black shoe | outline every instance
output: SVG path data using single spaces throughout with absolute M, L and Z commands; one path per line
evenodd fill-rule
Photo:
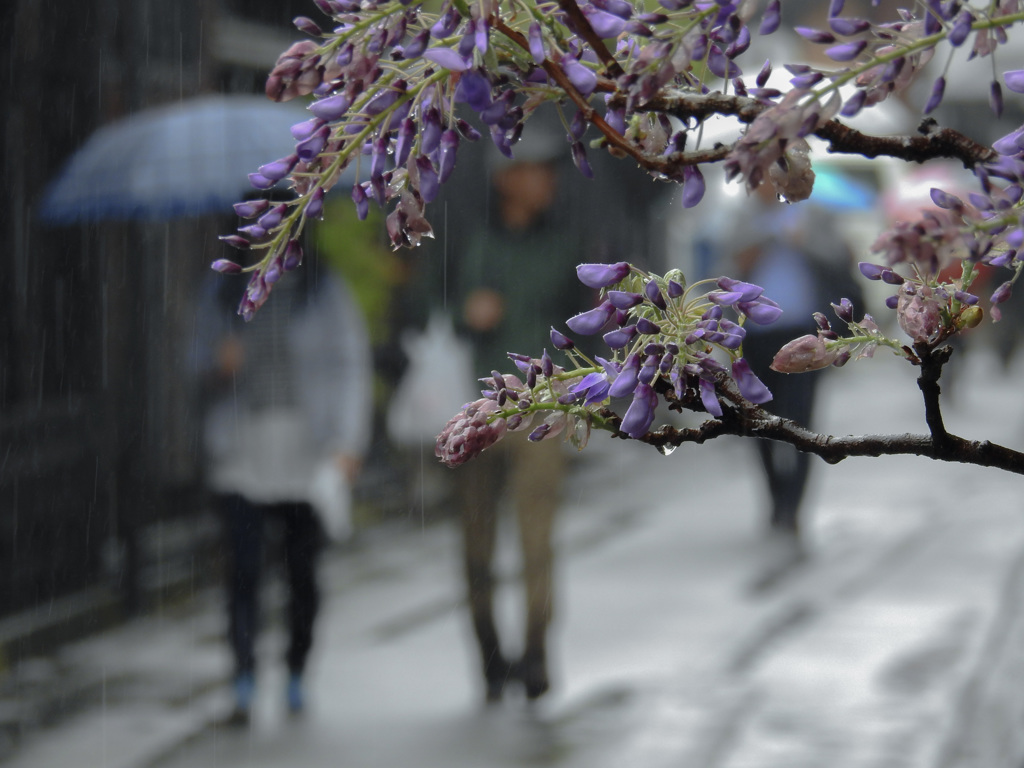
M 485 669 L 486 691 L 486 703 L 491 704 L 501 702 L 506 684 L 514 677 L 515 673 L 512 665 L 501 657 L 490 660 Z
M 221 723 L 223 726 L 231 728 L 246 728 L 250 726 L 251 720 L 251 714 L 249 710 L 238 707 L 234 707 L 232 711 Z
M 514 674 L 523 684 L 527 699 L 532 701 L 539 698 L 548 691 L 550 686 L 544 657 L 526 656 L 515 665 Z

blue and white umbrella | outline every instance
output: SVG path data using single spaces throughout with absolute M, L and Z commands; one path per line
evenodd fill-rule
M 169 105 L 144 110 L 98 129 L 70 159 L 46 190 L 39 209 L 40 218 L 51 224 L 68 224 L 79 221 L 150 219 L 157 220 L 224 211 L 252 190 L 247 177 L 260 166 L 295 151 L 290 126 L 311 116 L 298 105 L 274 103 L 261 96 L 237 95 L 204 95 Z

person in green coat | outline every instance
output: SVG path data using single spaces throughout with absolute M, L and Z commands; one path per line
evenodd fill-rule
M 513 433 L 473 461 L 454 470 L 464 538 L 464 566 L 474 630 L 479 647 L 488 702 L 500 700 L 508 680 L 521 682 L 529 699 L 537 698 L 548 689 L 546 637 L 552 614 L 552 531 L 554 516 L 559 504 L 566 459 L 562 434 L 538 443 L 527 440 L 529 430 Z M 484 377 L 494 370 L 505 373 L 517 372 L 506 353 L 536 354 L 549 343 L 550 328 L 562 324 L 565 318 L 584 308 L 588 297 L 576 279 L 574 266 L 582 261 L 584 232 L 562 220 L 558 199 L 559 170 L 552 160 L 564 148 L 558 138 L 535 133 L 530 143 L 521 142 L 514 149 L 516 160 L 496 159 L 491 162 L 492 214 L 470 234 L 456 264 L 456 305 L 460 328 L 473 344 L 475 370 Z M 494 574 L 492 570 L 499 506 L 508 497 L 515 506 L 521 545 L 526 609 L 526 626 L 520 659 L 509 660 L 509 648 L 499 639 L 493 616 Z

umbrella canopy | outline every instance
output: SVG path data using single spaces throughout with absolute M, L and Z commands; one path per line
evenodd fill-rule
M 815 168 L 815 179 L 810 201 L 827 208 L 839 211 L 866 210 L 872 209 L 876 200 L 876 193 L 867 185 L 836 169 L 819 166 Z
M 277 104 L 261 96 L 235 95 L 208 95 L 142 111 L 98 129 L 75 154 L 46 189 L 38 214 L 45 221 L 56 224 L 113 219 L 165 219 L 225 210 L 251 189 L 247 176 L 261 165 L 294 152 L 294 142 L 289 127 L 311 116 L 298 106 Z

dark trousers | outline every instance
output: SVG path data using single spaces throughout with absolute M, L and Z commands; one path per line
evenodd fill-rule
M 773 329 L 750 334 L 744 348 L 744 352 L 753 370 L 773 394 L 773 400 L 765 405 L 766 409 L 777 415 L 794 421 L 803 426 L 810 426 L 817 384 L 823 374 L 819 372 L 795 374 L 782 374 L 769 369 L 774 355 L 785 343 L 803 334 L 798 330 L 786 330 L 778 331 Z M 790 444 L 767 440 L 757 440 L 757 446 L 772 502 L 769 524 L 774 530 L 799 531 L 799 510 L 809 476 L 811 455 L 799 451 Z
M 236 674 L 253 673 L 255 668 L 254 644 L 259 627 L 259 596 L 264 547 L 266 518 L 278 519 L 283 526 L 283 553 L 290 595 L 288 613 L 290 638 L 286 658 L 289 671 L 295 674 L 303 673 L 312 643 L 314 622 L 319 606 L 319 591 L 316 575 L 318 556 L 322 546 L 322 530 L 311 506 L 305 503 L 255 504 L 237 495 L 221 497 L 220 503 L 224 516 L 228 556 L 226 569 L 229 619 L 229 639 L 235 658 Z

